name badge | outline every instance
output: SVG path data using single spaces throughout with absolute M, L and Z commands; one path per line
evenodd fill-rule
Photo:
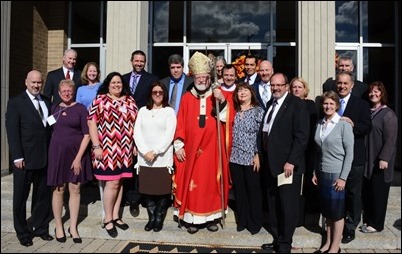
M 263 128 L 263 132 L 268 132 L 269 128 L 269 124 L 265 123 L 264 122 Z
M 52 114 L 51 117 L 50 115 L 47 119 L 47 123 L 48 121 L 49 126 L 51 126 L 56 123 L 56 120 Z
M 122 106 L 119 107 L 120 112 L 125 113 L 127 113 L 127 111 L 126 107 Z

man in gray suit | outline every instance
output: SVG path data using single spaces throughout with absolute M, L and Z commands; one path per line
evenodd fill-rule
M 177 115 L 179 107 L 181 98 L 184 93 L 190 89 L 193 82 L 192 77 L 188 77 L 184 72 L 184 62 L 183 57 L 177 54 L 174 54 L 169 57 L 168 62 L 170 72 L 170 76 L 166 77 L 159 81 L 165 85 L 169 93 L 168 96 L 170 106 L 174 108 Z

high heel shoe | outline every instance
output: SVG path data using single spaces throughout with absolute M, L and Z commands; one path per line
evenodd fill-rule
M 70 230 L 70 226 L 68 229 L 68 233 L 69 233 L 71 238 L 72 238 L 74 243 L 82 243 L 82 241 L 81 237 L 74 238 L 71 233 Z M 78 231 L 77 232 L 78 234 Z
M 64 236 L 60 238 L 58 238 L 56 232 L 56 227 L 54 231 L 55 231 L 55 237 L 57 241 L 61 243 L 65 243 L 66 241 L 66 236 L 64 230 L 63 231 Z

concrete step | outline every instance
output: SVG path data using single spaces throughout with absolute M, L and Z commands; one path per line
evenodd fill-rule
M 118 229 L 119 234 L 116 239 L 123 240 L 132 240 L 154 242 L 166 242 L 196 244 L 231 245 L 242 246 L 259 246 L 264 243 L 272 242 L 272 237 L 264 227 L 258 234 L 252 235 L 247 231 L 237 232 L 235 223 L 234 212 L 230 209 L 225 220 L 225 225 L 224 229 L 220 228 L 217 232 L 210 232 L 206 229 L 202 229 L 197 233 L 191 236 L 185 229 L 178 228 L 178 224 L 173 221 L 173 209 L 169 207 L 163 230 L 159 232 L 147 232 L 143 229 L 147 221 L 147 213 L 145 208 L 140 207 L 140 214 L 137 218 L 133 218 L 129 212 L 128 206 L 122 208 L 123 220 L 131 227 L 125 231 Z M 401 245 L 400 237 L 401 235 L 400 227 L 401 209 L 401 191 L 400 187 L 392 187 L 389 202 L 386 220 L 386 228 L 381 233 L 373 234 L 366 234 L 356 231 L 356 240 L 346 245 L 341 245 L 341 248 L 356 249 L 400 249 Z M 111 239 L 106 230 L 101 228 L 101 218 L 102 214 L 98 188 L 95 186 L 83 186 L 79 222 L 79 234 L 84 238 Z M 12 220 L 12 190 L 12 176 L 1 177 L 1 195 L 2 201 L 1 222 L 1 232 L 14 232 Z M 322 240 L 321 229 L 316 222 L 315 226 L 311 225 L 297 228 L 295 233 L 293 246 L 307 248 L 316 248 L 320 246 Z M 69 224 L 69 217 L 65 210 L 63 219 L 66 231 Z M 53 235 L 54 229 L 53 220 L 50 224 L 49 234 Z M 30 197 L 26 208 L 30 211 Z

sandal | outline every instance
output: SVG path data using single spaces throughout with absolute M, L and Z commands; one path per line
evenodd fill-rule
M 117 227 L 123 230 L 127 230 L 129 228 L 128 224 L 124 223 L 121 218 L 118 218 L 113 220 L 113 224 Z M 117 223 L 120 222 L 122 223 Z
M 103 223 L 102 228 L 105 228 L 107 232 L 109 235 L 110 236 L 113 238 L 117 237 L 118 233 L 115 226 L 114 225 L 113 220 L 110 221 L 105 223 Z M 108 224 L 112 224 L 114 226 L 110 229 L 107 229 L 106 227 Z
M 198 232 L 200 230 L 196 227 L 194 226 L 190 226 L 187 228 L 187 232 L 191 234 L 194 234 Z

